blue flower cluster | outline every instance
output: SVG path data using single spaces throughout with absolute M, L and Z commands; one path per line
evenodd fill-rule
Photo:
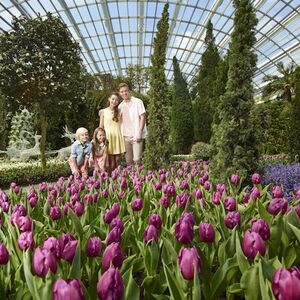
M 280 163 L 275 164 L 267 164 L 263 166 L 263 184 L 268 184 L 272 183 L 275 185 L 281 186 L 283 188 L 284 196 L 288 201 L 292 201 L 294 196 L 294 192 L 298 189 L 300 189 L 300 163 L 294 163 L 287 165 Z

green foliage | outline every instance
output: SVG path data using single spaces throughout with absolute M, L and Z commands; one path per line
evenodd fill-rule
M 166 51 L 168 35 L 169 23 L 168 2 L 164 7 L 162 17 L 157 24 L 157 33 L 153 45 L 153 53 L 151 56 L 150 79 L 148 114 L 149 118 L 148 134 L 146 142 L 146 146 L 144 160 L 145 167 L 149 169 L 157 169 L 163 165 L 168 163 L 170 159 L 170 151 L 168 139 L 169 139 L 169 115 L 168 113 L 169 109 L 165 99 L 168 93 L 168 88 L 165 73 Z
M 7 98 L 7 100 L 30 108 L 35 105 L 38 107 L 38 111 L 40 118 L 40 128 L 42 137 L 41 142 L 41 157 L 43 170 L 45 170 L 46 159 L 45 156 L 46 134 L 46 115 L 61 114 L 67 109 L 71 109 L 74 103 L 82 101 L 84 86 L 84 80 L 82 80 L 83 70 L 80 55 L 80 47 L 72 38 L 66 26 L 59 18 L 55 17 L 48 13 L 46 18 L 39 17 L 32 19 L 19 18 L 13 20 L 11 31 L 0 36 L 0 75 L 1 91 Z
M 278 71 L 280 75 L 269 75 L 265 76 L 264 81 L 267 82 L 263 90 L 263 96 L 266 97 L 271 98 L 275 96 L 280 99 L 285 100 L 291 103 L 293 88 L 294 90 L 294 78 L 295 66 L 293 63 L 285 67 L 283 63 L 279 62 L 277 65 L 277 71 Z
M 194 160 L 200 159 L 207 160 L 211 158 L 211 150 L 212 150 L 210 145 L 202 142 L 198 142 L 194 144 L 191 149 L 191 154 Z
M 57 180 L 61 176 L 70 176 L 70 169 L 66 161 L 59 161 L 53 160 L 47 162 L 47 168 L 45 173 L 41 173 L 40 164 L 37 162 L 19 163 L 11 164 L 7 165 L 3 164 L 0 167 L 0 184 L 1 188 L 5 188 L 9 186 L 11 182 L 15 182 L 20 185 L 25 185 L 38 183 L 44 181 L 48 181 L 52 182 Z
M 177 59 L 174 55 L 173 59 L 174 79 L 174 83 L 173 98 L 171 112 L 171 133 L 173 148 L 175 154 L 188 154 L 193 140 L 193 120 L 192 113 L 193 115 L 192 105 L 189 93 L 186 82 L 180 70 L 179 64 Z
M 148 80 L 149 75 L 149 71 L 148 68 L 143 65 L 139 64 L 128 64 L 126 68 L 126 75 L 127 79 L 129 82 L 130 89 L 136 92 L 141 93 L 143 88 L 145 88 Z
M 288 106 L 287 102 L 274 100 L 269 102 L 259 103 L 254 105 L 251 117 L 255 127 L 257 137 L 259 154 L 262 155 L 266 154 L 270 155 L 282 153 L 287 153 L 288 148 L 288 126 L 290 122 L 288 112 Z
M 256 69 L 256 64 L 257 58 L 253 48 L 255 41 L 255 28 L 257 20 L 253 6 L 249 0 L 234 0 L 234 6 L 236 10 L 234 20 L 234 28 L 229 49 L 229 62 L 228 79 L 226 92 L 220 100 L 220 107 L 219 114 L 220 122 L 213 127 L 214 134 L 213 143 L 213 161 L 214 163 L 213 172 L 216 177 L 221 180 L 236 172 L 242 176 L 249 178 L 249 174 L 255 167 L 257 153 L 256 148 L 255 130 L 250 120 L 250 116 L 251 110 L 254 104 L 252 80 Z
M 201 65 L 198 72 L 194 83 L 195 85 L 196 97 L 194 107 L 193 109 L 194 113 L 194 134 L 196 140 L 208 143 L 211 137 L 211 126 L 217 103 L 216 104 L 214 100 L 216 99 L 214 92 L 214 88 L 217 75 L 217 68 L 220 58 L 213 34 L 213 25 L 210 20 L 207 26 L 207 30 L 205 39 L 206 49 L 201 58 Z
M 291 100 L 290 108 L 290 112 L 289 135 L 288 133 L 289 141 L 289 153 L 291 158 L 299 161 L 300 157 L 300 68 L 299 66 L 295 69 L 294 76 L 294 80 L 295 94 L 293 98 Z
M 8 133 L 7 114 L 7 104 L 5 99 L 3 95 L 0 94 L 0 149 L 4 150 L 6 149 Z

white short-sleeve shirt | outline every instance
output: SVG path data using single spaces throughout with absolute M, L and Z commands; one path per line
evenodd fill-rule
M 131 137 L 135 138 L 139 133 L 139 126 L 140 116 L 146 112 L 144 105 L 142 100 L 138 98 L 132 96 L 130 100 L 130 101 L 127 102 L 124 100 L 120 103 L 119 108 L 121 112 L 122 117 L 121 126 L 121 131 L 124 137 L 125 136 Z M 146 123 L 145 125 L 142 134 L 142 138 L 145 138 L 147 132 Z

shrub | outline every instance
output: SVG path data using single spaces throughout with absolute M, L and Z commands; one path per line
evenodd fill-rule
M 211 154 L 211 146 L 212 145 L 201 142 L 198 142 L 193 145 L 191 150 L 191 154 L 194 160 L 201 159 L 206 160 L 210 158 Z
M 13 182 L 17 183 L 19 185 L 23 185 L 34 184 L 43 181 L 55 181 L 61 176 L 70 176 L 70 170 L 68 165 L 66 161 L 51 160 L 47 162 L 46 169 L 45 173 L 43 174 L 40 166 L 40 162 L 16 163 L 12 164 L 8 164 L 4 163 L 0 164 L 0 187 L 3 188 L 9 187 L 10 183 Z

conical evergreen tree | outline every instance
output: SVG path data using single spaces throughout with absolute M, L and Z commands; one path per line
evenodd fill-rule
M 164 7 L 162 16 L 157 25 L 157 31 L 155 39 L 154 37 L 153 49 L 153 53 L 151 56 L 151 62 L 149 82 L 149 95 L 148 116 L 149 122 L 148 129 L 148 133 L 146 141 L 146 146 L 144 158 L 144 164 L 147 169 L 157 169 L 163 165 L 168 163 L 170 158 L 169 127 L 169 111 L 168 102 L 166 98 L 168 94 L 168 87 L 165 74 L 166 51 L 168 35 L 169 23 L 168 2 Z
M 216 104 L 213 100 L 215 99 L 214 93 L 214 89 L 213 89 L 216 78 L 217 67 L 220 60 L 220 58 L 213 34 L 213 25 L 210 20 L 207 26 L 207 30 L 205 39 L 206 49 L 201 58 L 201 65 L 198 72 L 196 80 L 196 98 L 194 106 L 194 133 L 196 141 L 201 141 L 207 143 L 209 142 L 211 135 L 211 125 L 213 120 L 213 116 L 215 111 Z
M 220 108 L 220 121 L 216 129 L 214 138 L 215 144 L 213 145 L 217 151 L 213 158 L 213 171 L 217 179 L 222 179 L 234 172 L 238 173 L 242 176 L 248 176 L 255 166 L 257 152 L 255 142 L 255 131 L 250 121 L 250 114 L 254 103 L 252 79 L 255 73 L 257 57 L 253 49 L 255 41 L 255 27 L 257 23 L 255 12 L 250 0 L 234 0 L 233 3 L 236 10 L 234 20 L 234 29 L 229 49 L 229 61 L 228 80 L 225 95 L 221 97 Z
M 174 79 L 173 98 L 171 112 L 171 134 L 174 153 L 179 154 L 188 154 L 190 151 L 191 145 L 193 141 L 193 113 L 191 100 L 187 86 L 187 84 L 181 72 L 177 58 L 174 55 L 173 60 Z
M 291 121 L 289 125 L 290 128 L 289 133 L 289 153 L 292 160 L 294 160 L 299 161 L 300 159 L 300 67 L 298 66 L 295 70 L 294 74 L 294 78 L 295 96 L 291 99 L 290 110 L 290 115 Z

